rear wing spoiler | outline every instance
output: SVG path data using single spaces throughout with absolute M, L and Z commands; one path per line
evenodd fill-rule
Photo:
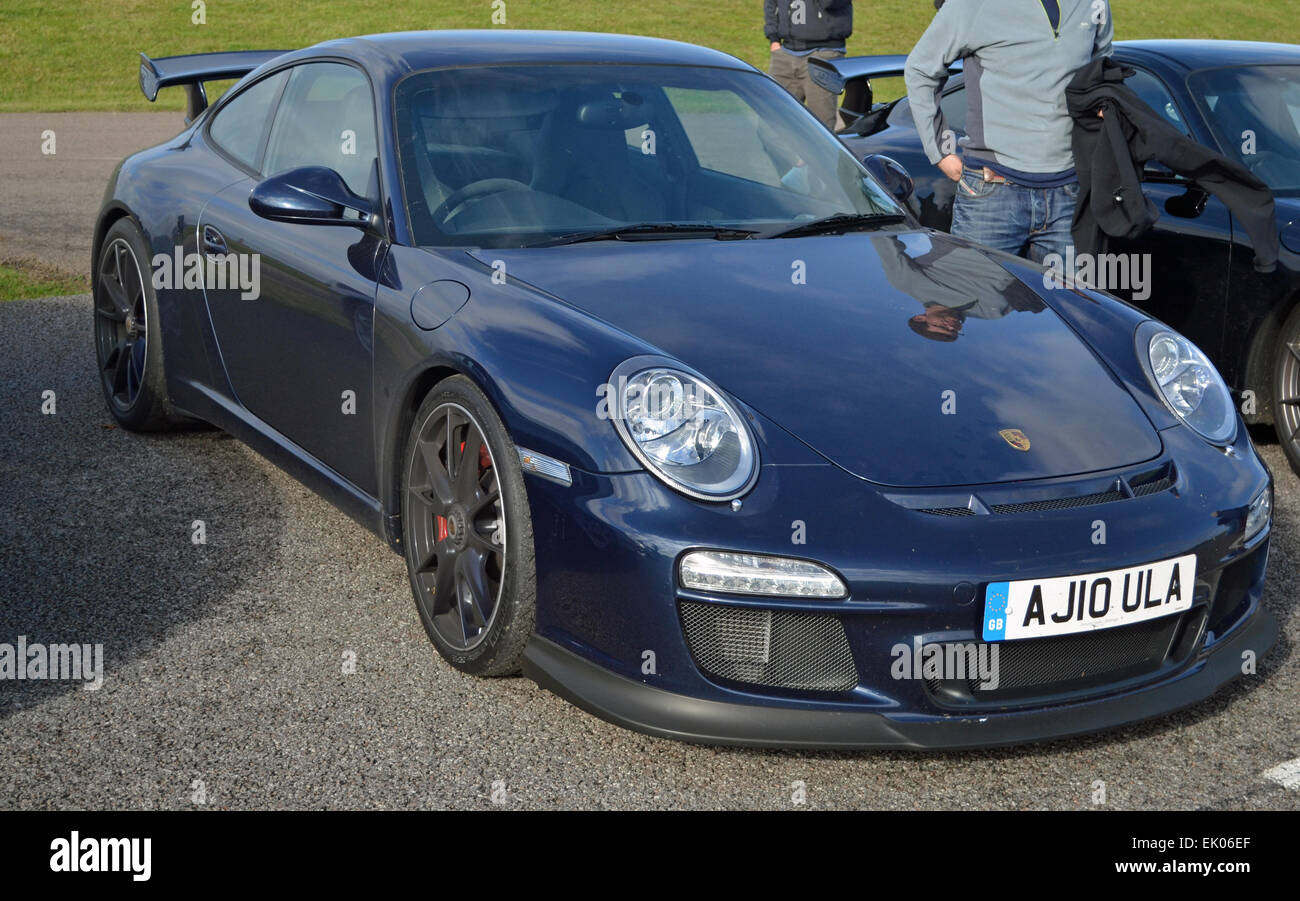
M 809 75 L 813 82 L 833 94 L 844 94 L 841 104 L 841 112 L 846 124 L 850 124 L 872 110 L 873 94 L 870 82 L 872 78 L 901 77 L 904 73 L 907 55 L 878 55 L 831 59 L 809 58 Z M 958 58 L 948 68 L 949 76 L 962 71 L 962 61 Z
M 141 52 L 139 80 L 142 93 L 152 103 L 161 88 L 184 85 L 187 93 L 187 123 L 197 117 L 209 105 L 204 82 L 240 78 L 267 62 L 288 51 L 266 51 L 256 50 L 207 53 L 175 56 L 153 59 Z

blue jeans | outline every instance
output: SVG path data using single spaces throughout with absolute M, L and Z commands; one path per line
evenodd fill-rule
M 965 167 L 956 191 L 951 233 L 993 248 L 1041 262 L 1048 254 L 1057 253 L 1063 257 L 1072 241 L 1070 228 L 1079 191 L 1078 182 L 1055 188 L 1032 188 L 1009 182 L 985 182 L 982 168 Z

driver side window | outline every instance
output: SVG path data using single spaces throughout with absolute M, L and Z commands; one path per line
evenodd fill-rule
M 373 199 L 377 194 L 377 184 L 373 184 L 377 147 L 373 104 L 369 81 L 359 69 L 342 63 L 309 63 L 294 68 L 272 128 L 263 168 L 266 176 L 305 166 L 323 166 L 338 172 L 353 193 Z
M 1145 104 L 1158 113 L 1164 121 L 1186 135 L 1191 135 L 1182 115 L 1177 106 L 1172 95 L 1162 81 L 1148 71 L 1135 67 L 1135 74 L 1126 80 L 1125 85 L 1133 90 Z

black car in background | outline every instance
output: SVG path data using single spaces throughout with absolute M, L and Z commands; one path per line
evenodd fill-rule
M 1137 241 L 1111 241 L 1110 254 L 1151 254 L 1146 289 L 1114 292 L 1184 333 L 1213 359 L 1235 395 L 1248 424 L 1273 424 L 1293 468 L 1300 472 L 1300 223 L 1300 45 L 1200 40 L 1152 40 L 1115 43 L 1114 58 L 1137 71 L 1127 83 L 1153 108 L 1184 133 L 1246 165 L 1274 191 L 1282 248 L 1277 272 L 1257 274 L 1250 240 L 1223 203 L 1158 164 L 1147 164 L 1143 189 L 1163 212 L 1155 228 Z M 841 93 L 841 114 L 847 124 L 840 137 L 861 160 L 878 155 L 899 163 L 908 177 L 878 158 L 867 164 L 901 195 L 912 189 L 910 202 L 924 224 L 946 231 L 950 226 L 955 186 L 924 156 L 907 99 L 873 104 L 871 80 L 902 75 L 905 56 L 877 56 L 813 62 L 819 83 Z M 940 104 L 949 127 L 961 134 L 966 118 L 966 91 L 958 65 L 945 86 Z

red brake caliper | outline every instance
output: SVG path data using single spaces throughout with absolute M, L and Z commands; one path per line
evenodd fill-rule
M 479 455 L 479 471 L 480 477 L 491 467 L 491 460 L 489 452 L 486 445 L 481 445 Z M 440 515 L 436 515 L 437 541 L 444 541 L 448 536 L 447 521 L 445 517 Z M 463 454 L 467 442 L 462 441 L 458 450 Z

